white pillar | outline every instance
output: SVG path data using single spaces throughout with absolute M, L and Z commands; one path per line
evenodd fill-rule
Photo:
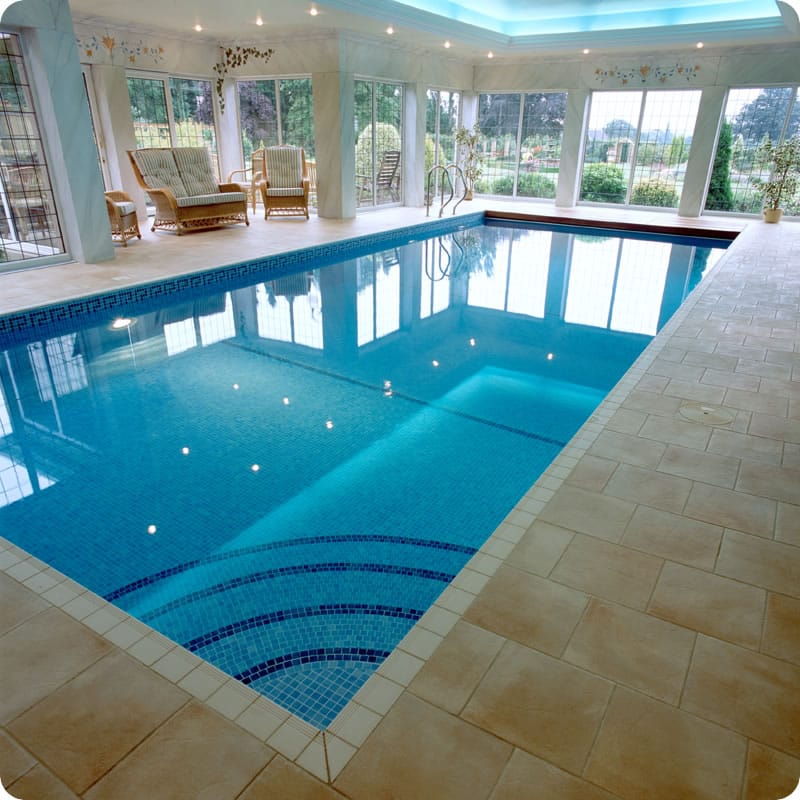
M 225 182 L 227 177 L 232 171 L 251 166 L 242 162 L 242 144 L 241 129 L 238 111 L 237 92 L 236 81 L 231 78 L 225 78 L 222 89 L 225 106 L 224 112 L 220 111 L 215 89 L 214 91 L 215 117 L 219 134 L 218 151 L 220 174 L 221 181 Z
M 590 90 L 569 90 L 567 97 L 567 103 L 561 147 L 561 152 L 558 181 L 555 202 L 555 207 L 570 208 L 575 206 L 579 197 L 581 165 L 583 161 L 586 128 L 590 94 Z
M 325 218 L 344 219 L 354 217 L 356 209 L 355 182 L 354 78 L 352 74 L 339 72 L 312 73 L 313 100 L 317 178 L 318 215 Z
M 718 135 L 721 125 L 727 93 L 726 87 L 712 86 L 703 89 L 685 173 L 684 182 L 678 210 L 679 216 L 696 217 L 701 216 L 705 196 L 713 167 Z
M 92 65 L 91 71 L 97 105 L 97 118 L 95 122 L 100 129 L 104 143 L 108 169 L 112 188 L 125 190 L 137 205 L 137 213 L 140 223 L 146 223 L 147 217 L 146 205 L 144 192 L 134 177 L 127 151 L 136 149 L 136 143 L 126 76 L 124 67 L 114 66 Z
M 424 205 L 424 181 L 426 118 L 426 90 L 419 84 L 406 84 L 404 92 L 404 121 L 402 166 L 403 193 L 404 205 L 409 206 L 420 207 Z

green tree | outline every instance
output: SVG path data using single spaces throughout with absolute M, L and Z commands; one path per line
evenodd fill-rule
M 681 135 L 676 135 L 670 143 L 668 153 L 667 162 L 669 166 L 675 166 L 687 161 L 689 149 L 685 137 Z
M 398 129 L 391 124 L 379 122 L 374 127 L 374 132 L 376 144 L 376 170 L 379 166 L 382 155 L 386 150 L 401 150 L 401 138 Z M 367 176 L 372 176 L 372 150 L 373 126 L 369 125 L 359 134 L 356 146 L 356 175 Z
M 245 160 L 249 160 L 252 150 L 258 147 L 262 141 L 267 146 L 278 144 L 274 81 L 263 80 L 259 81 L 238 81 L 240 121 L 242 128 Z
M 282 128 L 282 143 L 304 148 L 306 157 L 315 158 L 315 146 L 313 116 L 312 84 L 310 79 L 280 79 L 279 88 Z
M 608 139 L 620 139 L 624 138 L 635 139 L 636 135 L 636 127 L 627 121 L 620 119 L 613 119 L 604 126 L 603 131 Z
M 742 135 L 747 144 L 755 145 L 763 141 L 766 135 L 773 141 L 779 141 L 783 129 L 787 111 L 794 89 L 790 87 L 773 87 L 763 89 L 755 99 L 741 108 L 732 123 L 734 136 Z M 800 104 L 794 102 L 789 120 L 788 131 L 800 130 Z
M 709 210 L 731 211 L 734 207 L 734 197 L 731 185 L 730 175 L 733 152 L 732 144 L 733 130 L 731 123 L 725 121 L 721 128 L 718 144 L 713 164 L 705 208 Z

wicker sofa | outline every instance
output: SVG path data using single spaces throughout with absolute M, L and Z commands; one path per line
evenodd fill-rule
M 218 183 L 213 171 L 208 152 L 205 148 L 178 147 L 174 148 L 146 148 L 128 151 L 134 174 L 141 187 L 149 194 L 156 208 L 152 229 L 175 230 L 179 235 L 186 231 L 242 222 L 249 226 L 247 211 L 247 196 L 238 183 Z

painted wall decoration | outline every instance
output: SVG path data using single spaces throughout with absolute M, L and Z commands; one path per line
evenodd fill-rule
M 135 66 L 162 64 L 166 59 L 164 46 L 145 43 L 143 40 L 135 40 L 118 39 L 110 33 L 103 34 L 77 35 L 76 40 L 80 61 L 84 63 L 104 64 L 122 66 Z
M 668 82 L 673 83 L 677 80 L 684 80 L 689 82 L 696 78 L 701 69 L 700 64 L 687 64 L 676 63 L 666 66 L 645 64 L 635 67 L 622 67 L 616 66 L 605 69 L 599 68 L 595 70 L 595 80 L 601 84 L 614 83 L 623 86 L 664 84 Z

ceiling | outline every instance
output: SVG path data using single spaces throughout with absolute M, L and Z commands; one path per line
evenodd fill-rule
M 325 0 L 231 0 L 227 3 L 216 0 L 69 0 L 75 22 L 129 27 L 218 43 L 253 43 L 287 37 L 344 31 L 419 51 L 426 51 L 475 62 L 494 56 L 499 59 L 558 53 L 639 51 L 697 45 L 722 46 L 800 41 L 796 9 L 800 8 L 800 0 L 567 0 L 435 0 Z M 202 25 L 202 31 L 193 31 L 194 25 Z

